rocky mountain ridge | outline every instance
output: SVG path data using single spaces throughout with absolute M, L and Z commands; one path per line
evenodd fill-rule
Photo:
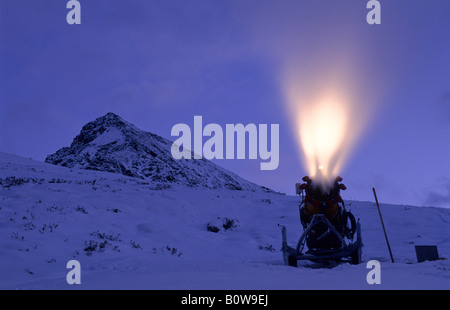
M 266 188 L 250 182 L 227 170 L 222 168 L 206 159 L 174 159 L 171 154 L 172 142 L 155 134 L 143 131 L 132 124 L 125 121 L 119 116 L 113 113 L 109 113 L 83 126 L 79 135 L 76 136 L 70 146 L 62 148 L 55 153 L 47 156 L 45 162 L 70 168 L 78 168 L 110 172 L 146 180 L 158 185 L 170 187 L 170 184 L 181 184 L 191 187 L 237 190 L 264 191 L 271 191 Z

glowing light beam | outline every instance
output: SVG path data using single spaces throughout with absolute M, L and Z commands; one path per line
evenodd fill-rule
M 358 96 L 345 78 L 326 81 L 321 79 L 322 83 L 312 84 L 309 80 L 306 84 L 291 76 L 284 83 L 288 112 L 292 120 L 293 128 L 297 138 L 299 148 L 302 155 L 302 161 L 307 172 L 316 184 L 326 190 L 330 188 L 336 178 L 341 172 L 358 138 L 363 131 L 368 119 L 369 109 L 364 109 L 365 105 L 358 102 Z

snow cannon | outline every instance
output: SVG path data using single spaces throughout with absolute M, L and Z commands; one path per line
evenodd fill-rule
M 354 216 L 350 211 L 345 208 L 345 204 L 340 194 L 340 190 L 346 190 L 346 186 L 342 183 L 342 178 L 338 176 L 330 188 L 326 188 L 316 185 L 313 180 L 308 175 L 302 178 L 303 183 L 296 183 L 296 192 L 301 198 L 299 205 L 300 224 L 301 224 L 303 231 L 295 248 L 288 245 L 286 234 L 286 227 L 282 226 L 282 247 L 283 257 L 285 264 L 296 267 L 299 260 L 309 260 L 315 262 L 322 262 L 326 263 L 333 261 L 339 262 L 346 260 L 353 264 L 359 264 L 361 261 L 361 253 L 362 245 L 360 222 L 356 221 Z

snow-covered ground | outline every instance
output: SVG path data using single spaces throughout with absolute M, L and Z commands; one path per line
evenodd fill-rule
M 395 262 L 391 264 L 376 205 L 372 202 L 347 201 L 347 206 L 361 223 L 363 243 L 363 263 L 359 265 L 341 264 L 322 269 L 312 262 L 302 262 L 298 268 L 284 266 L 281 251 L 281 225 L 286 225 L 289 245 L 294 246 L 301 234 L 298 213 L 298 197 L 260 191 L 240 191 L 190 188 L 178 186 L 163 190 L 155 190 L 148 182 L 112 173 L 64 168 L 0 152 L 0 289 L 257 289 L 450 289 L 450 264 L 448 260 L 417 263 L 414 245 L 437 245 L 441 258 L 450 258 L 450 210 L 441 208 L 389 205 L 382 203 L 382 193 L 378 193 L 385 223 Z M 381 264 L 381 285 L 366 283 L 366 262 L 370 260 L 378 260 Z M 81 263 L 81 285 L 68 285 L 66 263 L 73 258 Z M 218 232 L 208 231 L 207 226 L 219 228 Z

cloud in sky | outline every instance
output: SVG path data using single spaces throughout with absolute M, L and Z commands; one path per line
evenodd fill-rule
M 438 184 L 433 188 L 428 190 L 424 196 L 424 202 L 426 205 L 438 207 L 450 207 L 450 177 L 442 177 L 437 180 L 436 184 Z

